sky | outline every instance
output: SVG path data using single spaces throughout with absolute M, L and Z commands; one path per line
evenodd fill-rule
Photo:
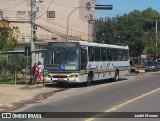
M 109 5 L 113 5 L 113 9 L 111 10 L 97 10 L 97 17 L 95 18 L 99 19 L 101 17 L 105 18 L 106 17 L 115 17 L 117 15 L 123 15 L 124 13 L 128 13 L 134 10 L 138 10 L 142 11 L 148 8 L 149 7 L 153 8 L 155 10 L 160 13 L 160 0 L 96 0 L 96 4 Z

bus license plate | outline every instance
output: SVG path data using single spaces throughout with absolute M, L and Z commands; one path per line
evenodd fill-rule
M 64 79 L 62 78 L 58 78 L 58 81 L 64 81 Z

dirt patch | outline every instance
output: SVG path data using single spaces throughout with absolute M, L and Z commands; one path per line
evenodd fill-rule
M 20 108 L 26 105 L 34 103 L 40 103 L 39 101 L 46 99 L 48 97 L 53 95 L 53 94 L 67 90 L 66 88 L 62 88 L 58 89 L 54 88 L 39 88 L 35 87 L 35 88 L 32 87 L 31 89 L 27 87 L 28 88 L 24 88 L 24 86 L 14 85 L 0 85 L 0 112 L 6 112 L 15 110 Z

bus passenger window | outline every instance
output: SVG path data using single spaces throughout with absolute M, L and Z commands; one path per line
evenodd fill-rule
M 89 60 L 90 62 L 94 61 L 94 48 L 92 47 L 88 47 L 88 52 Z
M 106 48 L 101 48 L 101 57 L 102 61 L 106 61 L 107 56 L 106 58 L 107 55 L 106 52 Z
M 81 69 L 85 69 L 87 65 L 87 49 L 85 48 L 81 48 Z
M 127 61 L 129 56 L 128 50 L 124 49 L 122 51 L 122 61 Z
M 112 61 L 112 50 L 113 49 L 109 48 L 107 50 L 107 59 L 108 61 Z
M 118 61 L 122 61 L 122 56 L 121 58 L 122 53 L 121 55 L 121 49 L 118 49 L 118 53 L 117 58 L 118 56 Z
M 118 52 L 116 48 L 114 48 L 113 51 L 113 61 L 117 61 L 118 59 Z
M 95 61 L 100 61 L 101 60 L 100 55 L 100 48 L 99 47 L 95 47 Z

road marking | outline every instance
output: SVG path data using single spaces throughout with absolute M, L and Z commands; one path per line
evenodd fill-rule
M 126 105 L 136 101 L 139 99 L 141 99 L 147 96 L 156 92 L 160 91 L 160 88 L 153 90 L 149 92 L 137 97 L 129 100 L 119 105 L 114 106 L 111 108 L 103 112 L 111 112 L 116 110 Z M 100 116 L 104 114 L 98 114 L 100 115 L 95 115 L 94 117 L 84 120 L 86 121 L 93 121 L 95 118 Z

